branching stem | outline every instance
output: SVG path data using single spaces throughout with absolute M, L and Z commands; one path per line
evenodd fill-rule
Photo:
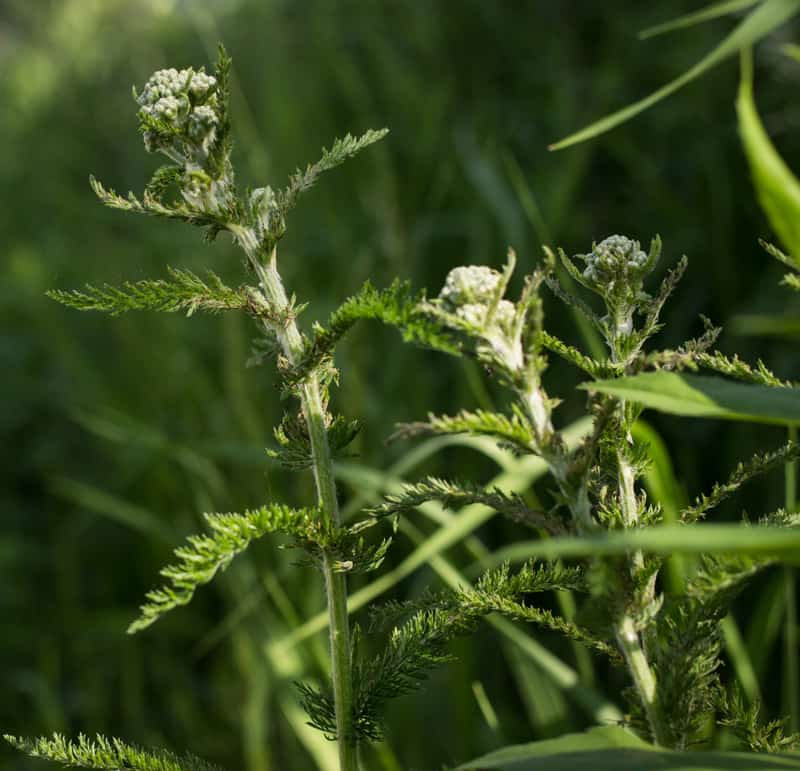
M 350 637 L 346 581 L 344 574 L 335 571 L 331 560 L 327 556 L 322 560 L 330 625 L 331 676 L 335 707 L 340 771 L 358 771 L 358 758 L 352 723 L 353 702 L 350 651 Z M 307 427 L 311 447 L 312 463 L 319 505 L 328 523 L 338 527 L 341 523 L 331 453 L 328 440 L 325 407 L 318 377 L 313 373 L 303 385 L 300 394 L 301 406 Z M 286 308 L 290 302 L 277 269 L 276 254 L 274 248 L 266 265 L 262 262 L 255 233 L 247 228 L 232 225 L 231 229 L 245 252 L 267 300 L 278 310 Z M 300 361 L 303 351 L 303 341 L 296 323 L 289 313 L 284 325 L 273 326 L 265 319 L 266 330 L 276 334 L 284 355 L 292 367 Z

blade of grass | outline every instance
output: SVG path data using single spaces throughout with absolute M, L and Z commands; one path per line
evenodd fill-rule
M 650 27 L 640 31 L 638 36 L 641 41 L 663 34 L 697 25 L 701 23 L 732 14 L 756 4 L 759 0 L 724 0 L 720 2 L 713 3 L 697 11 L 688 13 L 668 21 Z
M 739 382 L 717 377 L 679 373 L 661 370 L 615 379 L 581 384 L 579 388 L 608 394 L 635 402 L 645 407 L 672 414 L 688 417 L 702 417 L 785 425 L 800 423 L 800 388 L 776 387 Z
M 800 183 L 776 150 L 761 121 L 755 104 L 753 92 L 753 66 L 751 51 L 747 49 L 741 53 L 741 74 L 736 106 L 741 139 L 750 168 L 759 203 L 785 249 L 796 258 L 800 258 Z
M 550 229 L 545 221 L 534 194 L 527 182 L 521 169 L 515 158 L 510 152 L 506 151 L 503 156 L 504 164 L 516 197 L 532 228 L 541 245 L 552 244 Z M 605 346 L 598 333 L 586 317 L 574 307 L 570 305 L 569 310 L 582 337 L 589 351 L 595 358 L 602 359 L 606 356 Z M 570 289 L 574 288 L 574 282 L 559 263 L 557 269 L 561 283 Z
M 734 30 L 716 47 L 691 68 L 669 83 L 642 99 L 593 123 L 586 127 L 549 146 L 549 150 L 559 150 L 594 138 L 629 120 L 677 91 L 681 88 L 745 47 L 751 46 L 780 26 L 800 11 L 800 2 L 796 0 L 765 0 L 746 16 Z
M 745 638 L 749 655 L 759 681 L 763 682 L 768 675 L 770 664 L 774 657 L 774 646 L 780 634 L 785 612 L 784 578 L 781 573 L 770 577 L 769 581 L 762 589 L 759 598 L 759 602 L 753 610 L 752 617 L 747 628 Z
M 724 553 L 776 557 L 794 564 L 800 563 L 800 529 L 780 527 L 700 523 L 689 525 L 660 525 L 637 530 L 613 531 L 592 535 L 565 537 L 519 542 L 499 550 L 492 555 L 492 564 L 497 565 L 507 561 L 514 563 L 534 558 L 551 559 L 617 555 L 639 550 L 651 553 L 668 555 L 677 552 L 688 554 Z
M 774 336 L 792 338 L 800 337 L 800 317 L 794 316 L 758 314 L 741 314 L 731 318 L 726 327 L 727 331 L 739 336 Z
M 660 505 L 664 520 L 667 524 L 675 524 L 680 520 L 680 511 L 688 505 L 688 501 L 675 475 L 671 459 L 666 445 L 659 434 L 646 422 L 639 420 L 633 426 L 633 436 L 636 441 L 647 445 L 650 462 L 644 473 L 643 481 L 649 496 Z M 671 555 L 667 561 L 665 574 L 668 588 L 674 593 L 680 593 L 685 585 L 687 568 L 685 555 Z
M 54 493 L 86 510 L 107 518 L 140 533 L 147 535 L 167 544 L 172 544 L 175 539 L 174 533 L 169 525 L 162 521 L 151 511 L 85 483 L 63 477 L 56 477 L 50 481 L 50 486 Z
M 721 628 L 726 651 L 731 661 L 735 673 L 747 700 L 751 704 L 760 702 L 760 689 L 757 675 L 738 626 L 733 616 L 729 614 L 722 621 Z

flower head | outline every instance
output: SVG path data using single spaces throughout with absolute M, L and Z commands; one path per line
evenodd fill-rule
M 138 113 L 146 147 L 149 152 L 162 152 L 177 162 L 201 165 L 214 142 L 219 121 L 216 78 L 206 74 L 202 68 L 198 72 L 190 68 L 179 70 L 171 68 L 158 71 L 151 76 L 141 93 L 134 96 L 140 107 Z
M 446 279 L 445 284 L 439 295 L 439 299 L 452 310 L 470 303 L 487 304 L 491 301 L 502 279 L 502 274 L 486 266 L 463 266 L 452 269 Z
M 650 259 L 647 253 L 640 248 L 640 243 L 624 236 L 618 235 L 612 235 L 593 247 L 592 252 L 584 256 L 586 267 L 583 272 L 583 277 L 591 282 L 606 284 L 611 281 L 640 279 L 650 268 Z

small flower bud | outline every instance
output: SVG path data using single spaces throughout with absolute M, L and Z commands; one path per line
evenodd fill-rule
M 620 235 L 614 235 L 605 239 L 599 244 L 595 245 L 591 253 L 585 256 L 586 267 L 582 276 L 590 282 L 598 283 L 622 279 L 626 277 L 639 278 L 648 265 L 649 257 L 640 247 L 639 242 Z
M 455 308 L 470 303 L 484 304 L 490 302 L 502 279 L 502 274 L 486 266 L 462 266 L 451 270 L 441 291 L 439 297 L 444 303 Z
M 217 114 L 216 79 L 201 70 L 197 72 L 190 68 L 179 70 L 173 68 L 156 71 L 147 82 L 141 93 L 135 97 L 140 107 L 139 116 L 145 128 L 144 135 L 145 147 L 149 152 L 157 151 L 165 153 L 173 160 L 202 166 L 214 142 L 219 119 Z M 159 125 L 153 126 L 154 120 Z

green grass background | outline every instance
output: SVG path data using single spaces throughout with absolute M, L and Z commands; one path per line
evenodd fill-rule
M 736 64 L 731 61 L 645 115 L 588 145 L 551 155 L 546 144 L 676 76 L 702 56 L 732 24 L 727 19 L 668 38 L 638 42 L 641 28 L 698 7 L 692 2 L 639 3 L 346 0 L 3 0 L 0 15 L 0 729 L 13 733 L 104 731 L 144 744 L 163 744 L 249 771 L 326 768 L 330 747 L 309 737 L 294 707 L 293 679 L 324 674 L 324 634 L 270 657 L 263 648 L 323 608 L 314 577 L 273 544 L 261 543 L 191 604 L 139 638 L 123 632 L 175 543 L 198 528 L 201 511 L 238 509 L 271 498 L 308 501 L 310 480 L 273 467 L 263 452 L 283 407 L 270 371 L 245 369 L 253 330 L 241 319 L 135 315 L 112 319 L 69 312 L 44 298 L 45 289 L 163 276 L 165 266 L 214 269 L 234 284 L 242 279 L 242 260 L 226 237 L 209 248 L 192 229 L 104 210 L 88 189 L 89 172 L 117 190 L 140 190 L 157 162 L 140 147 L 130 89 L 159 68 L 212 62 L 220 39 L 234 58 L 235 161 L 243 184 L 276 186 L 338 135 L 387 125 L 389 138 L 322 181 L 293 214 L 279 256 L 288 286 L 311 305 L 304 320 L 322 318 L 367 278 L 380 287 L 399 275 L 436 292 L 450 267 L 464 263 L 501 264 L 508 244 L 516 247 L 523 270 L 533 267 L 545 242 L 578 253 L 612 232 L 665 239 L 664 269 L 686 252 L 690 270 L 666 313 L 665 345 L 702 332 L 701 313 L 723 324 L 746 312 L 796 313 L 796 301 L 777 285 L 781 273 L 755 242 L 771 235 L 752 192 L 735 125 Z M 550 736 L 588 724 L 586 712 L 490 627 L 454 648 L 458 662 L 434 674 L 425 690 L 392 706 L 386 744 L 368 755 L 368 769 L 437 769 L 510 742 Z M 334 398 L 339 409 L 365 423 L 354 461 L 381 470 L 402 459 L 414 445 L 384 443 L 396 422 L 503 400 L 479 370 L 401 344 L 395 333 L 369 325 L 355 331 L 337 354 L 343 378 Z M 777 445 L 779 429 L 652 418 L 668 445 L 683 495 L 694 496 L 755 449 Z M 770 714 L 782 713 L 782 578 L 775 573 L 742 598 L 737 617 Z M 767 125 L 789 164 L 800 168 L 799 68 L 778 51 L 798 31 L 788 26 L 757 49 L 757 95 Z M 721 348 L 764 360 L 785 377 L 800 378 L 796 340 L 725 334 Z M 485 456 L 451 447 L 412 471 L 486 480 L 495 472 Z M 546 634 L 537 640 L 584 674 L 595 691 L 618 703 L 623 680 Z M 775 475 L 753 485 L 722 516 L 757 515 L 781 504 L 783 482 Z M 584 400 L 573 372 L 554 363 L 547 386 L 566 400 L 558 416 L 564 425 L 581 413 Z M 441 579 L 425 566 L 392 588 L 393 596 L 411 596 Z M 576 344 L 582 340 L 570 313 L 548 301 L 552 330 Z M 492 523 L 477 534 L 489 549 L 525 535 L 510 524 Z M 0 767 L 27 768 L 35 764 L 0 748 Z M 401 534 L 386 570 L 415 548 Z M 465 567 L 473 558 L 460 546 L 445 554 L 452 565 Z M 412 516 L 423 537 L 432 525 Z

